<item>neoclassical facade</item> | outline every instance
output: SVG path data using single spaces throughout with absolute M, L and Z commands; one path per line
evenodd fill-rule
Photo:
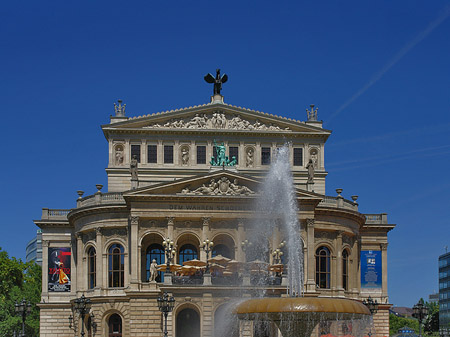
M 155 281 L 150 281 L 150 265 L 154 259 L 160 265 L 167 261 L 162 241 L 169 238 L 174 244 L 173 263 L 179 264 L 194 259 L 206 262 L 207 256 L 201 245 L 207 239 L 213 241 L 212 256 L 222 255 L 238 264 L 250 260 L 248 247 L 241 242 L 252 242 L 258 215 L 251 209 L 279 146 L 288 143 L 299 212 L 300 230 L 304 255 L 304 295 L 342 297 L 363 300 L 371 296 L 381 304 L 374 318 L 377 337 L 389 335 L 387 276 L 387 233 L 395 226 L 388 223 L 386 214 L 363 214 L 358 211 L 357 195 L 347 199 L 342 196 L 342 189 L 337 189 L 337 196 L 325 196 L 326 175 L 324 149 L 331 131 L 324 129 L 313 105 L 307 112 L 307 120 L 303 122 L 226 104 L 221 95 L 214 95 L 208 104 L 136 117 L 126 117 L 124 105 L 119 100 L 109 124 L 102 126 L 109 148 L 107 173 L 108 179 L 107 193 L 98 184 L 96 194 L 85 196 L 81 190 L 74 209 L 43 209 L 42 219 L 34 221 L 42 230 L 43 258 L 43 282 L 41 308 L 41 336 L 79 336 L 82 324 L 90 336 L 163 336 L 163 320 L 155 299 L 166 291 L 176 299 L 174 310 L 168 317 L 169 336 L 204 337 L 224 335 L 223 317 L 230 301 L 252 296 L 258 288 L 264 287 L 268 296 L 286 296 L 286 279 L 283 273 L 268 272 L 265 284 L 255 283 L 250 272 L 218 273 L 184 276 L 159 272 Z M 83 294 L 91 300 L 92 308 L 82 323 L 73 308 L 73 300 Z M 283 246 L 286 236 L 274 217 L 274 231 L 268 239 L 269 253 Z M 235 322 L 240 329 L 227 332 L 230 336 L 258 336 L 251 325 Z M 211 158 L 218 158 L 218 148 L 225 150 L 228 164 L 212 165 Z M 268 254 L 266 263 L 276 263 L 274 254 Z M 317 334 L 327 333 L 325 326 L 317 328 Z M 276 328 L 263 335 L 277 336 Z M 73 317 L 74 323 L 69 327 L 69 316 Z

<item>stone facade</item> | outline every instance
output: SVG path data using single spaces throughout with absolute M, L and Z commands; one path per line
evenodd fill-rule
M 92 300 L 90 321 L 96 323 L 96 331 L 90 330 L 89 336 L 163 336 L 163 320 L 155 299 L 164 291 L 172 294 L 176 300 L 174 310 L 168 317 L 169 336 L 182 336 L 183 316 L 198 321 L 200 336 L 207 337 L 217 334 L 219 314 L 228 302 L 253 295 L 255 287 L 264 287 L 270 296 L 286 296 L 286 279 L 262 285 L 255 285 L 245 278 L 222 284 L 219 278 L 203 277 L 193 284 L 178 276 L 149 282 L 149 260 L 156 256 L 166 259 L 160 248 L 163 239 L 170 238 L 177 249 L 174 258 L 175 264 L 187 258 L 183 255 L 195 250 L 199 260 L 206 261 L 206 253 L 199 247 L 204 240 L 209 239 L 232 259 L 245 263 L 246 255 L 241 242 L 252 239 L 250 223 L 257 217 L 251 207 L 278 147 L 288 141 L 292 170 L 299 208 L 300 232 L 304 248 L 305 296 L 333 296 L 362 300 L 370 296 L 383 304 L 374 318 L 377 337 L 389 334 L 387 278 L 387 234 L 395 225 L 388 224 L 386 214 L 365 215 L 359 212 L 356 197 L 349 201 L 340 195 L 333 197 L 325 195 L 325 143 L 330 134 L 317 119 L 302 122 L 225 104 L 221 96 L 216 96 L 210 104 L 132 118 L 120 111 L 102 128 L 109 145 L 108 192 L 103 193 L 100 185 L 94 195 L 79 197 L 74 208 L 65 210 L 43 209 L 42 219 L 34 221 L 42 229 L 43 251 L 43 282 L 41 307 L 41 336 L 72 336 L 80 334 L 81 322 L 72 309 L 73 300 L 83 294 Z M 48 286 L 49 253 L 50 248 L 71 248 L 71 287 L 69 292 L 50 292 Z M 361 287 L 361 251 L 381 251 L 382 280 L 379 287 Z M 238 165 L 218 167 L 209 165 L 215 140 L 227 147 L 227 157 L 236 156 Z M 322 285 L 316 278 L 316 255 L 323 246 L 329 254 L 328 276 Z M 269 240 L 270 250 L 276 249 L 285 238 L 285 233 L 277 225 Z M 240 336 L 253 336 L 252 322 L 240 322 Z M 134 155 L 139 161 L 133 180 L 130 171 L 130 162 Z M 121 323 L 120 332 L 113 333 L 113 319 L 118 316 Z M 69 328 L 68 315 L 73 315 L 76 328 Z M 310 159 L 314 168 L 313 180 L 307 168 Z M 85 327 L 92 326 L 85 318 Z

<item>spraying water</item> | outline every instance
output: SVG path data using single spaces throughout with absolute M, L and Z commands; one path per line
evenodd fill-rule
M 262 225 L 257 226 L 263 230 L 258 230 L 259 236 L 255 237 L 269 237 L 278 221 L 284 234 L 287 248 L 288 291 L 289 296 L 300 296 L 303 292 L 304 275 L 303 266 L 303 245 L 300 236 L 300 224 L 298 218 L 299 213 L 290 165 L 289 147 L 286 145 L 279 149 L 271 166 L 262 188 L 258 202 L 258 208 L 262 215 L 261 219 Z

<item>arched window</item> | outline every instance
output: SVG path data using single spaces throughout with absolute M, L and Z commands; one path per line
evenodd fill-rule
M 108 337 L 121 337 L 122 335 L 122 321 L 121 317 L 117 314 L 112 314 L 114 315 L 111 315 L 108 321 Z
M 165 262 L 165 254 L 163 246 L 159 244 L 152 244 L 147 248 L 146 253 L 146 280 L 149 280 L 150 276 L 150 264 L 152 263 L 153 259 L 155 259 L 157 264 L 164 264 Z M 156 279 L 157 282 L 161 282 L 163 281 L 163 277 L 162 272 L 158 272 L 158 276 Z
M 114 244 L 109 247 L 108 253 L 109 278 L 109 287 L 124 287 L 124 251 L 123 247 L 119 244 Z
M 230 249 L 226 245 L 222 244 L 217 244 L 219 245 L 214 246 L 212 252 L 212 257 L 219 255 L 223 255 L 222 256 L 232 259 L 232 255 Z
M 88 251 L 88 289 L 92 289 L 96 287 L 96 251 L 94 247 L 90 247 Z
M 198 258 L 198 253 L 197 249 L 194 245 L 190 244 L 186 244 L 182 246 L 179 251 L 179 258 L 178 260 L 181 265 L 183 262 Z
M 200 318 L 198 313 L 194 310 L 190 308 L 187 308 L 180 311 L 177 316 L 176 321 L 176 337 L 200 337 Z
M 344 290 L 348 290 L 348 273 L 349 267 L 348 265 L 349 261 L 349 257 L 348 250 L 345 249 L 342 253 L 342 282 Z
M 331 288 L 330 287 L 330 252 L 327 247 L 321 246 L 316 251 L 316 284 L 318 288 L 327 289 Z

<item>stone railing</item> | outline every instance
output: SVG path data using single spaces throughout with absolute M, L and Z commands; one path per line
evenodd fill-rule
M 71 210 L 72 209 L 53 209 L 43 208 L 42 211 L 42 219 L 47 219 L 62 220 L 66 220 L 67 218 L 67 216 Z
M 387 224 L 387 215 L 386 213 L 383 213 L 379 214 L 364 214 L 366 218 L 366 223 L 369 224 Z
M 325 196 L 323 200 L 319 203 L 319 206 L 330 207 L 342 208 L 351 210 L 358 211 L 358 205 L 351 201 L 343 198 L 344 197 L 337 197 Z
M 116 192 L 102 193 L 98 192 L 93 195 L 88 196 L 77 200 L 77 208 L 82 207 L 92 206 L 106 204 L 125 204 L 125 201 L 121 192 Z

